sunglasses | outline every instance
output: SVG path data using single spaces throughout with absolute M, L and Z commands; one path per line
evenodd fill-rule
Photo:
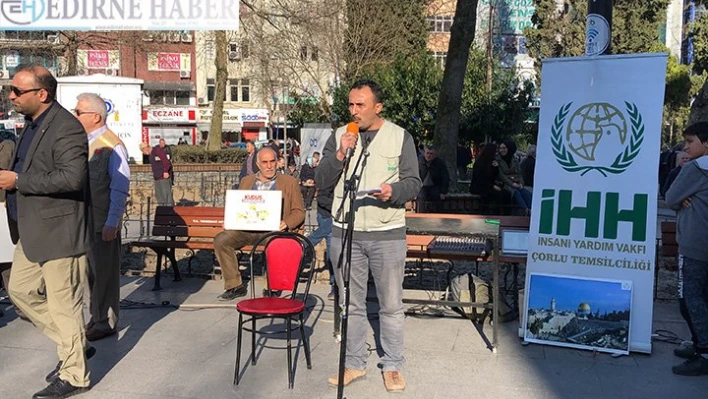
M 41 88 L 34 88 L 30 89 L 22 90 L 14 86 L 9 86 L 11 92 L 17 97 L 19 97 L 27 93 L 31 92 L 35 92 L 43 89 Z
M 84 114 L 98 114 L 95 112 L 88 111 L 84 111 L 77 109 L 73 109 L 72 111 L 76 116 L 80 116 Z

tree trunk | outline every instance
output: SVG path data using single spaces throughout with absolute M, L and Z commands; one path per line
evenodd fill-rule
M 704 82 L 703 86 L 696 96 L 692 105 L 689 118 L 689 125 L 698 122 L 708 122 L 708 79 Z
M 209 134 L 207 141 L 207 151 L 215 151 L 221 149 L 221 145 L 223 121 L 223 116 L 224 100 L 228 75 L 227 64 L 227 57 L 226 53 L 228 45 L 226 31 L 221 30 L 214 32 L 215 36 L 215 47 L 216 51 L 215 58 L 216 73 L 215 86 L 215 91 L 213 105 L 213 110 Z
M 437 148 L 439 157 L 445 160 L 451 178 L 450 187 L 455 190 L 457 184 L 456 171 L 457 148 L 463 85 L 471 46 L 474 38 L 477 10 L 477 0 L 457 1 L 453 24 L 451 28 L 451 34 L 447 57 L 438 105 L 435 128 L 434 141 Z
M 69 76 L 73 76 L 78 75 L 78 67 L 77 63 L 78 51 L 79 44 L 77 32 L 75 31 L 62 31 L 67 41 L 65 49 L 65 55 L 67 63 L 67 69 L 66 74 Z

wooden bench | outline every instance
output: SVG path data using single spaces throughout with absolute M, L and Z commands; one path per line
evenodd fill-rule
M 214 251 L 213 240 L 216 235 L 223 230 L 223 222 L 224 208 L 214 207 L 160 207 L 156 209 L 151 235 L 153 238 L 130 243 L 131 247 L 149 248 L 157 254 L 156 270 L 153 290 L 161 290 L 160 280 L 163 256 L 171 262 L 174 273 L 174 281 L 181 281 L 181 277 L 175 254 L 175 249 L 187 249 L 193 253 L 197 250 L 205 250 Z M 188 270 L 191 274 L 191 265 L 192 257 L 189 257 Z
M 175 255 L 175 249 L 185 249 L 192 253 L 188 260 L 188 273 L 191 274 L 191 264 L 196 250 L 214 251 L 214 237 L 223 230 L 224 207 L 178 207 L 157 207 L 152 228 L 151 239 L 132 242 L 128 246 L 152 249 L 157 255 L 156 269 L 153 290 L 161 290 L 160 281 L 163 257 L 170 261 L 175 276 L 173 281 L 181 281 L 181 276 Z M 239 262 L 243 255 L 251 252 L 254 246 L 248 245 L 236 251 Z

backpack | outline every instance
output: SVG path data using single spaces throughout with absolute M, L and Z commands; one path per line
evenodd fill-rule
M 492 304 L 492 287 L 485 281 L 479 277 L 471 273 L 456 276 L 450 281 L 450 293 L 449 300 L 459 302 L 473 302 L 487 304 Z M 489 309 L 484 309 L 469 306 L 461 308 L 457 307 L 452 307 L 453 310 L 465 316 L 482 324 L 491 312 Z M 499 322 L 506 322 L 515 319 L 516 317 L 513 311 L 506 301 L 503 295 L 499 295 L 500 302 L 498 303 Z M 490 320 L 495 319 L 490 316 Z

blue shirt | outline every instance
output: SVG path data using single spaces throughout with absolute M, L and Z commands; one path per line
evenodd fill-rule
M 108 170 L 108 174 L 111 181 L 110 186 L 110 202 L 108 216 L 105 225 L 109 227 L 117 227 L 125 211 L 127 199 L 129 195 L 130 173 L 130 169 L 128 163 L 128 156 L 126 150 L 123 145 L 117 145 L 111 153 L 109 160 Z M 106 125 L 88 134 L 89 146 L 108 129 Z
M 49 108 L 48 108 L 34 121 L 29 117 L 25 117 L 26 128 L 20 137 L 16 154 L 13 164 L 14 164 L 12 170 L 18 174 L 22 172 L 29 148 L 45 117 Z M 12 220 L 17 221 L 17 189 L 7 192 L 6 199 L 9 216 Z

